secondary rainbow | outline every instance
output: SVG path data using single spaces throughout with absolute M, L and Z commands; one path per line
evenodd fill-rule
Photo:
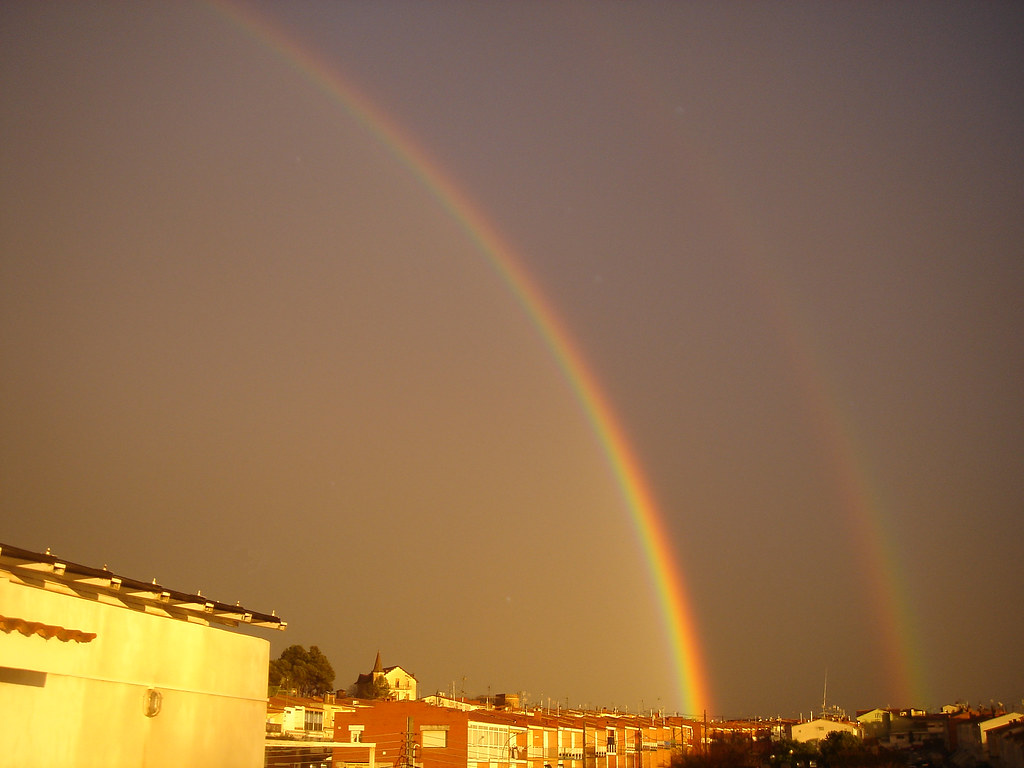
M 579 402 L 605 454 L 636 529 L 663 616 L 667 638 L 674 661 L 682 710 L 693 715 L 712 708 L 699 639 L 681 568 L 669 544 L 658 507 L 622 425 L 567 328 L 494 225 L 419 144 L 329 64 L 255 9 L 229 0 L 210 2 L 210 7 L 263 48 L 271 50 L 275 56 L 344 109 L 373 135 L 411 172 L 444 210 L 456 221 L 509 288 L 545 342 Z
M 892 511 L 880 486 L 868 448 L 858 436 L 858 428 L 842 405 L 851 399 L 842 395 L 837 380 L 828 373 L 836 367 L 815 329 L 815 323 L 799 311 L 800 304 L 792 288 L 781 281 L 758 232 L 750 224 L 758 218 L 743 204 L 746 181 L 712 162 L 713 151 L 696 151 L 702 139 L 696 135 L 681 143 L 678 138 L 681 127 L 677 102 L 667 100 L 664 95 L 677 93 L 657 69 L 647 66 L 647 56 L 626 46 L 618 46 L 608 55 L 623 63 L 621 69 L 632 74 L 631 91 L 645 115 L 645 128 L 659 144 L 666 158 L 677 151 L 710 200 L 714 200 L 738 243 L 737 254 L 750 276 L 803 396 L 803 402 L 819 436 L 837 494 L 837 511 L 849 526 L 850 539 L 859 558 L 865 594 L 871 597 L 872 618 L 887 679 L 887 695 L 898 701 L 930 701 L 921 640 L 900 552 L 889 532 L 893 529 Z M 598 36 L 610 45 L 614 35 Z
M 797 321 L 793 303 L 776 283 L 770 299 L 783 327 L 791 329 L 787 337 L 791 360 L 816 423 L 831 454 L 829 461 L 851 533 L 860 553 L 867 593 L 873 596 L 874 617 L 885 659 L 892 694 L 904 701 L 927 701 L 929 697 L 923 661 L 915 649 L 919 647 L 911 603 L 896 547 L 886 534 L 885 505 L 881 493 L 872 481 L 871 463 L 856 439 L 857 430 L 837 403 L 842 402 L 836 391 L 836 385 L 822 372 L 828 370 L 824 353 L 809 332 L 809 323 Z M 766 288 L 775 282 L 765 280 Z

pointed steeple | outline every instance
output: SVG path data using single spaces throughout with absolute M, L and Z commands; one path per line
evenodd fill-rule
M 378 650 L 374 666 L 372 672 L 375 676 L 379 674 L 383 674 L 383 670 L 380 651 Z

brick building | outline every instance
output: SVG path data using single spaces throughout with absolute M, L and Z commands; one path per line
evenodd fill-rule
M 335 741 L 375 744 L 375 768 L 596 768 L 660 768 L 669 764 L 672 752 L 692 742 L 692 727 L 661 718 L 607 713 L 595 713 L 497 710 L 486 708 L 464 709 L 431 705 L 421 701 L 355 702 L 352 711 L 340 712 L 335 717 Z M 334 752 L 335 765 L 368 766 L 368 749 L 339 747 Z

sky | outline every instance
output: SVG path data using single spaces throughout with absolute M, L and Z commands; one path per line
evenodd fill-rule
M 214 2 L 1 4 L 0 20 L 0 541 L 281 615 L 290 628 L 269 638 L 274 657 L 289 644 L 319 645 L 345 688 L 381 657 L 416 674 L 421 692 L 522 693 L 533 703 L 732 716 L 805 716 L 824 700 L 847 709 L 1022 701 L 1024 450 L 1024 8 L 1010 3 Z

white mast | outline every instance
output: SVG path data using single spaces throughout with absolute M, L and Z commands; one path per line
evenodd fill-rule
M 825 671 L 824 683 L 823 696 L 821 712 L 822 714 L 822 718 L 824 718 L 826 713 L 827 689 L 827 667 Z

